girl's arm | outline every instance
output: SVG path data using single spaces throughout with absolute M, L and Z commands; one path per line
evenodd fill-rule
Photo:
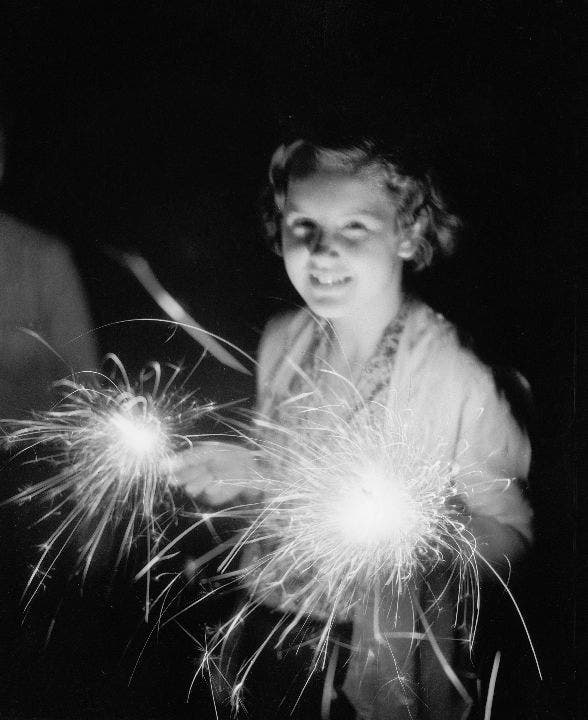
M 459 501 L 464 507 L 480 551 L 490 562 L 503 563 L 514 561 L 523 554 L 532 540 L 532 512 L 524 491 L 530 467 L 531 449 L 527 432 L 516 422 L 506 396 L 497 388 L 493 374 L 468 347 L 463 345 L 454 327 L 426 306 L 420 306 L 410 315 L 397 353 L 392 385 L 396 392 L 392 394 L 392 407 L 407 411 L 407 427 L 417 446 L 421 445 L 429 456 L 450 463 Z
M 499 571 L 508 573 L 512 564 L 526 553 L 530 547 L 530 543 L 522 533 L 512 526 L 498 521 L 490 516 L 477 514 L 471 514 L 468 524 L 469 529 L 476 539 L 477 549 L 484 559 Z M 484 574 L 489 569 L 478 563 L 480 571 Z
M 466 385 L 465 398 L 462 407 L 456 457 L 457 472 L 456 483 L 470 516 L 469 527 L 476 540 L 478 549 L 485 559 L 494 565 L 507 566 L 525 553 L 532 541 L 532 509 L 523 491 L 528 476 L 531 452 L 528 436 L 514 418 L 508 400 L 497 390 L 491 373 L 481 366 Z
M 262 483 L 254 450 L 235 443 L 221 442 L 197 443 L 193 449 L 182 452 L 172 461 L 171 468 L 175 483 L 189 495 L 208 505 L 215 507 L 237 503 L 250 503 L 259 501 L 263 495 L 260 487 Z M 271 319 L 264 331 L 260 342 L 258 355 L 257 392 L 257 408 L 262 408 L 266 398 L 270 397 L 272 388 L 269 378 L 271 370 L 277 359 L 285 350 L 287 319 L 280 317 Z

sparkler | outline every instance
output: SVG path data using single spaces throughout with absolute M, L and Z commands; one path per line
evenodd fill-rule
M 139 533 L 148 537 L 148 553 L 161 539 L 174 511 L 174 457 L 179 450 L 192 447 L 197 438 L 194 429 L 204 416 L 211 415 L 215 409 L 212 403 L 200 404 L 192 392 L 171 389 L 180 372 L 180 368 L 171 366 L 166 370 L 154 362 L 142 371 L 136 384 L 131 383 L 121 362 L 115 355 L 108 355 L 114 371 L 110 374 L 84 373 L 57 383 L 62 398 L 52 410 L 32 415 L 31 419 L 7 422 L 11 430 L 3 439 L 8 446 L 24 446 L 23 453 L 35 452 L 33 463 L 45 462 L 54 470 L 50 477 L 18 493 L 11 501 L 24 501 L 39 498 L 49 502 L 49 508 L 44 517 L 59 517 L 59 523 L 48 539 L 26 589 L 41 575 L 28 603 L 35 595 L 57 558 L 81 531 L 90 529 L 88 537 L 78 550 L 85 575 L 106 530 L 122 520 L 126 523 L 118 559 L 128 552 Z
M 287 579 L 276 572 L 278 566 L 290 565 L 289 577 L 313 569 L 313 577 L 319 580 L 310 597 L 307 588 L 295 590 L 292 597 L 285 598 L 286 605 L 298 605 L 304 596 L 305 613 L 324 600 L 329 605 L 342 605 L 343 615 L 356 601 L 357 588 L 363 593 L 375 584 L 394 585 L 398 593 L 402 592 L 406 583 L 457 553 L 458 563 L 470 564 L 472 553 L 461 553 L 473 542 L 456 510 L 459 506 L 449 464 L 423 456 L 418 446 L 409 441 L 400 418 L 379 404 L 372 413 L 368 407 L 348 421 L 332 408 L 302 409 L 295 431 L 286 431 L 286 442 L 262 443 L 272 474 L 265 479 L 266 507 L 255 528 L 255 534 L 276 536 L 280 548 L 267 560 L 256 583 L 256 590 L 277 583 L 282 587 Z
M 373 638 L 384 646 L 391 638 L 380 626 L 380 600 L 384 587 L 392 605 L 383 609 L 393 633 L 407 629 L 395 626 L 395 605 L 401 595 L 407 597 L 436 566 L 443 563 L 458 584 L 460 601 L 469 596 L 475 607 L 478 584 L 475 542 L 468 530 L 449 464 L 423 454 L 422 448 L 406 433 L 406 422 L 386 408 L 373 402 L 350 417 L 337 406 L 298 407 L 287 428 L 260 417 L 255 418 L 258 434 L 258 472 L 251 480 L 251 488 L 264 493 L 264 500 L 257 515 L 221 563 L 216 581 L 234 582 L 237 571 L 250 596 L 243 607 L 208 639 L 201 667 L 202 672 L 217 660 L 237 629 L 258 606 L 269 605 L 286 613 L 252 656 L 246 659 L 231 682 L 231 702 L 238 708 L 248 675 L 264 646 L 282 647 L 309 615 L 322 623 L 309 676 L 327 664 L 329 643 L 334 623 L 352 619 L 357 613 L 373 613 Z M 476 615 L 472 610 L 470 618 L 472 638 Z M 409 628 L 407 634 L 418 640 L 420 634 Z M 240 570 L 232 569 L 240 556 Z
M 491 572 L 502 585 L 520 619 L 541 679 L 541 669 L 521 610 L 506 583 L 482 554 L 469 527 L 467 490 L 457 479 L 458 468 L 446 460 L 443 444 L 426 449 L 415 434 L 410 418 L 374 402 L 353 411 L 347 403 L 300 405 L 305 396 L 293 399 L 286 424 L 256 416 L 258 471 L 251 479 L 250 488 L 265 495 L 257 515 L 235 541 L 213 581 L 233 583 L 237 577 L 249 596 L 237 613 L 208 636 L 199 671 L 217 667 L 214 685 L 227 691 L 234 709 L 239 709 L 250 672 L 265 649 L 311 644 L 315 653 L 307 677 L 328 666 L 326 680 L 333 675 L 333 656 L 338 647 L 332 636 L 336 622 L 358 620 L 372 629 L 360 637 L 369 647 L 352 646 L 352 656 L 390 655 L 384 664 L 391 673 L 381 680 L 407 690 L 393 649 L 399 643 L 414 648 L 420 642 L 428 643 L 434 656 L 464 702 L 464 718 L 469 714 L 474 701 L 444 654 L 435 634 L 434 614 L 441 601 L 449 602 L 455 626 L 464 642 L 474 643 L 479 607 L 479 566 Z M 282 611 L 270 632 L 260 640 L 257 649 L 236 668 L 232 657 L 239 628 L 263 604 Z M 439 567 L 442 588 L 422 606 L 420 588 L 430 587 L 431 573 Z M 299 642 L 307 616 L 319 622 L 319 636 Z M 507 477 L 487 480 L 504 489 L 513 481 Z M 328 687 L 323 697 L 331 697 Z
M 25 501 L 40 498 L 52 504 L 43 518 L 65 516 L 42 547 L 43 553 L 32 574 L 27 591 L 36 577 L 40 577 L 31 601 L 59 556 L 84 531 L 88 537 L 78 551 L 85 575 L 108 528 L 123 521 L 127 523 L 116 563 L 128 552 L 139 535 L 146 534 L 149 555 L 164 536 L 164 521 L 170 523 L 174 513 L 175 471 L 183 465 L 177 456 L 179 451 L 190 448 L 199 436 L 193 434 L 195 425 L 206 415 L 211 416 L 215 410 L 212 403 L 205 405 L 198 403 L 192 393 L 182 393 L 172 389 L 181 369 L 172 367 L 168 380 L 159 363 L 152 363 L 142 372 L 138 383 L 131 384 L 124 368 L 116 356 L 109 354 L 116 371 L 109 376 L 87 371 L 57 384 L 62 399 L 54 409 L 21 421 L 0 420 L 5 429 L 4 445 L 24 447 L 23 453 L 43 448 L 48 453 L 29 462 L 49 464 L 54 470 L 49 478 L 22 491 L 8 501 Z M 193 319 L 161 285 L 144 258 L 110 249 L 106 251 L 130 270 L 168 316 L 173 326 L 183 328 L 221 363 L 244 374 L 252 374 L 227 348 L 231 348 L 253 363 L 252 359 L 235 345 L 207 331 Z M 148 577 L 146 616 L 149 608 L 149 572 Z M 35 334 L 36 339 L 46 345 L 45 341 Z M 151 318 L 150 322 L 169 322 Z

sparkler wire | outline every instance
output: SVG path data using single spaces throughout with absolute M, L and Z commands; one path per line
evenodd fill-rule
M 198 342 L 218 360 L 225 365 L 242 373 L 250 375 L 250 371 L 223 347 L 229 343 L 207 331 L 191 317 L 172 295 L 164 288 L 156 277 L 146 259 L 137 254 L 121 252 L 109 246 L 106 252 L 124 267 L 130 271 L 159 306 L 178 326 L 183 328 L 190 336 Z

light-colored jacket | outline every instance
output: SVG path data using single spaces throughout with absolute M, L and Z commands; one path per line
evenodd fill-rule
M 532 511 L 521 487 L 529 472 L 531 452 L 528 436 L 514 418 L 509 402 L 497 386 L 492 372 L 461 341 L 454 326 L 422 302 L 412 301 L 390 373 L 389 402 L 391 411 L 403 414 L 411 441 L 421 447 L 424 454 L 453 465 L 453 477 L 468 514 L 472 517 L 471 525 L 479 550 L 495 564 L 506 556 L 509 562 L 523 553 L 532 538 Z M 449 667 L 471 676 L 471 666 L 463 629 L 456 628 L 456 590 L 448 590 L 447 577 L 440 567 L 415 591 L 426 611 L 436 642 L 423 641 L 415 647 L 409 638 L 415 626 L 414 597 L 391 598 L 389 588 L 377 606 L 366 607 L 354 617 L 352 645 L 360 649 L 351 655 L 343 689 L 362 720 L 383 720 L 409 717 L 413 720 L 451 720 L 468 717 L 471 706 L 458 691 L 440 662 L 438 652 L 442 652 Z M 259 349 L 258 409 L 269 416 L 274 406 L 288 396 L 289 384 L 312 340 L 316 319 L 305 309 L 272 318 L 265 329 Z M 388 639 L 384 647 L 373 642 L 374 611 L 380 614 L 379 621 Z M 386 608 L 395 607 L 395 622 Z
M 400 340 L 390 378 L 389 409 L 404 414 L 409 431 L 428 456 L 442 451 L 441 459 L 454 464 L 454 475 L 470 512 L 492 518 L 501 524 L 512 527 L 528 540 L 532 537 L 532 512 L 516 481 L 528 478 L 531 453 L 528 435 L 515 421 L 508 401 L 496 386 L 492 371 L 461 343 L 454 326 L 424 303 L 413 302 Z M 258 381 L 258 408 L 264 414 L 269 414 L 273 403 L 285 395 L 293 375 L 311 340 L 316 319 L 305 309 L 272 318 L 267 326 L 260 342 Z

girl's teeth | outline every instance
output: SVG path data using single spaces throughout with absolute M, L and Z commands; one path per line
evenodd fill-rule
M 323 275 L 319 276 L 311 274 L 312 279 L 322 285 L 336 285 L 341 284 L 345 282 L 347 278 L 330 275 Z

